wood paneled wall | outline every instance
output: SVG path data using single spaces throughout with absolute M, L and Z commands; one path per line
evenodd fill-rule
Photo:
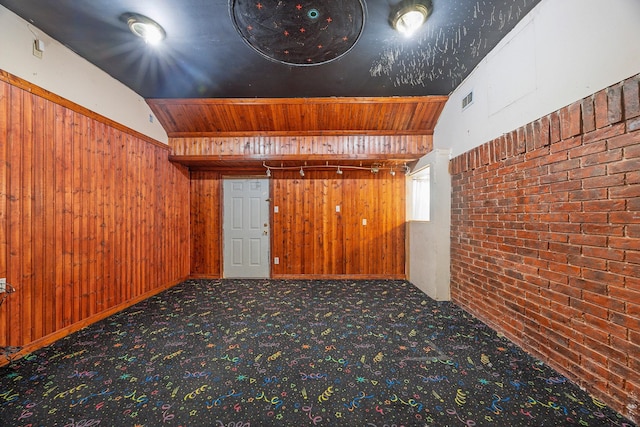
M 278 213 L 272 213 L 271 243 L 271 256 L 280 258 L 280 263 L 272 266 L 272 277 L 356 277 L 405 278 L 405 176 L 399 173 L 393 176 L 383 171 L 375 175 L 368 171 L 346 171 L 340 176 L 334 171 L 321 171 L 307 170 L 302 178 L 297 171 L 272 171 L 271 191 L 272 207 L 278 206 Z M 191 173 L 192 274 L 219 277 L 222 273 L 220 267 L 221 235 L 221 176 L 219 172 L 201 172 Z M 340 206 L 340 212 L 336 212 L 336 206 Z M 366 219 L 366 225 L 362 225 L 362 219 Z
M 110 310 L 123 306 L 175 283 L 189 274 L 189 179 L 186 169 L 168 162 L 168 148 L 76 105 L 2 72 L 0 76 L 0 273 L 17 292 L 10 294 L 0 309 L 0 346 L 27 346 L 96 319 Z
M 272 257 L 280 257 L 280 264 L 272 267 L 274 277 L 305 275 L 314 276 L 344 275 L 351 277 L 405 278 L 405 177 L 402 173 L 394 176 L 384 172 L 373 174 L 369 171 L 344 171 L 343 176 L 331 171 L 307 171 L 303 178 L 297 171 L 277 172 L 273 174 L 272 195 L 274 206 L 278 206 L 278 213 L 273 213 Z M 340 212 L 336 212 L 336 206 L 340 206 Z
M 196 276 L 221 277 L 222 223 L 221 210 L 222 202 L 221 177 L 219 172 L 201 172 L 193 171 L 191 175 L 190 187 L 192 196 L 191 201 L 191 275 Z

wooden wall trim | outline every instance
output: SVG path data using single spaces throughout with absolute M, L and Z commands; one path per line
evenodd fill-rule
M 233 156 L 280 159 L 284 156 L 289 157 L 306 159 L 312 156 L 321 156 L 347 158 L 368 158 L 375 156 L 394 158 L 411 158 L 416 159 L 430 152 L 433 147 L 433 135 L 380 135 L 358 134 L 344 136 L 328 135 L 314 136 L 298 135 L 266 136 L 262 135 L 247 137 L 199 137 L 169 138 L 169 145 L 172 149 L 172 156 L 208 156 L 233 159 Z
M 164 149 L 171 150 L 168 145 L 106 117 L 76 103 L 51 92 L 28 81 L 0 69 L 0 81 L 3 81 L 13 86 L 21 89 L 75 112 L 114 128 Z

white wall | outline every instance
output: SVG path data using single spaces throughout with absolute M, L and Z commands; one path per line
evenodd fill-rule
M 44 33 L 2 6 L 0 6 L 0 68 L 12 74 L 139 132 L 164 143 L 168 142 L 167 134 L 153 115 L 151 110 L 143 98 L 119 82 Z M 32 45 L 36 36 L 44 42 L 45 50 L 41 60 L 32 55 Z
M 419 161 L 413 170 L 418 171 L 430 165 L 431 200 L 430 213 L 430 221 L 426 222 L 416 221 L 407 221 L 407 261 L 406 270 L 408 280 L 433 299 L 438 300 L 450 300 L 450 229 L 451 219 L 450 215 L 451 181 L 448 170 L 449 158 L 449 150 L 435 149 Z M 407 181 L 407 201 L 413 199 L 411 177 Z M 411 211 L 410 203 L 408 203 L 407 212 Z
M 640 0 L 542 0 L 498 45 L 451 95 L 440 117 L 434 132 L 434 146 L 438 148 L 451 148 L 454 157 L 510 131 L 640 72 Z M 461 106 L 462 98 L 473 90 L 473 103 L 462 112 Z

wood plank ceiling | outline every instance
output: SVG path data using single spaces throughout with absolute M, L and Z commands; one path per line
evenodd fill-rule
M 356 134 L 379 135 L 397 134 L 406 135 L 431 135 L 446 101 L 447 96 L 424 96 L 420 97 L 401 97 L 379 98 L 360 97 L 352 98 L 287 98 L 235 99 L 148 99 L 148 103 L 170 137 L 225 136 L 253 135 L 258 134 L 339 135 Z
M 446 101 L 447 96 L 424 96 L 420 97 L 394 97 L 384 98 L 362 97 L 243 99 L 148 99 L 148 104 L 169 135 L 174 154 L 171 159 L 195 169 L 216 169 L 232 167 L 256 167 L 267 161 L 294 162 L 345 164 L 349 160 L 357 160 L 362 164 L 383 163 L 396 165 L 414 161 L 431 150 L 433 130 Z

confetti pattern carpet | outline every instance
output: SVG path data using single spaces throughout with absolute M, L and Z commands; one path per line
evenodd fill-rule
M 0 369 L 0 426 L 199 426 L 234 427 L 267 426 L 565 426 L 630 426 L 634 425 L 523 351 L 450 302 L 435 302 L 405 281 L 331 281 L 189 280 Z

